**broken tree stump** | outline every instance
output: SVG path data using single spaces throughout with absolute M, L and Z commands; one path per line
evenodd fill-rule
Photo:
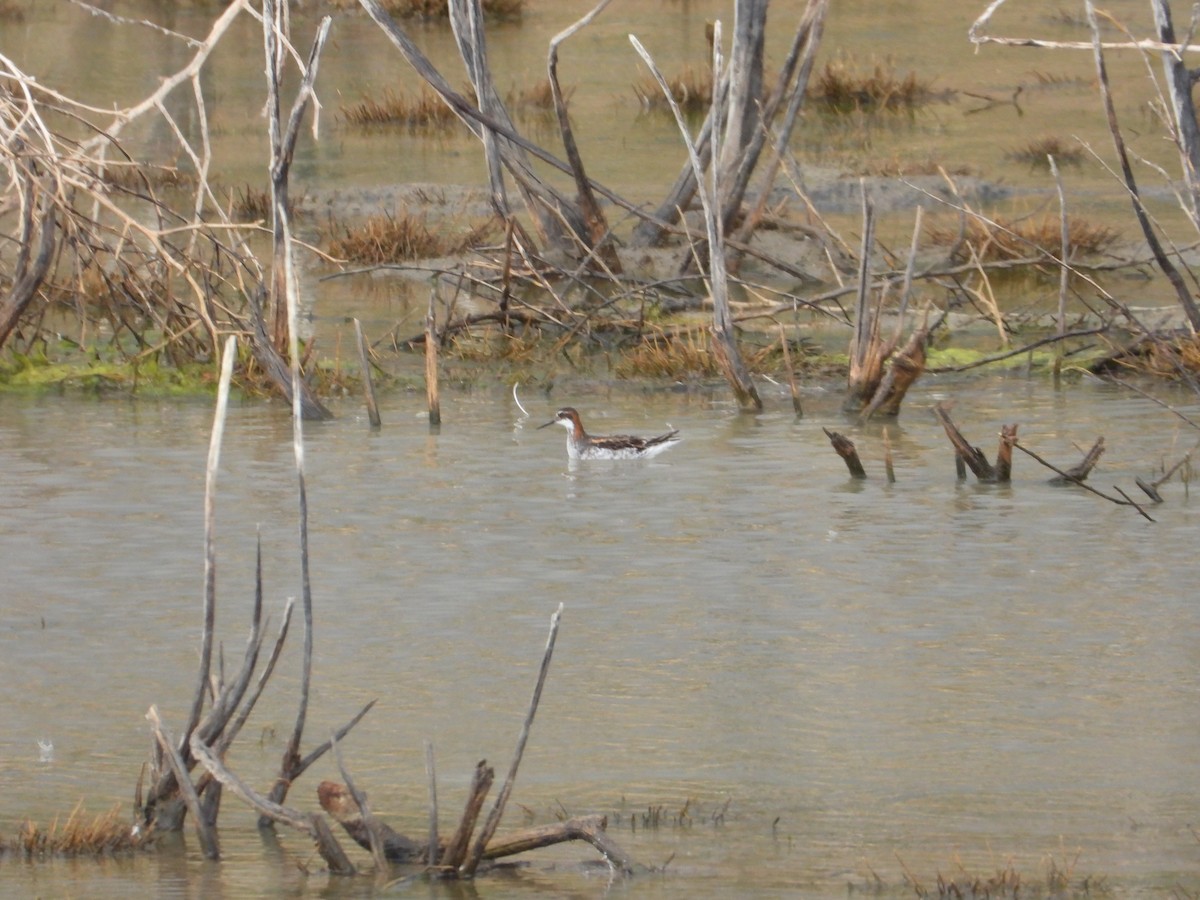
M 1050 484 L 1064 484 L 1081 483 L 1086 480 L 1091 471 L 1095 466 L 1104 452 L 1105 448 L 1103 435 L 1096 440 L 1096 441 L 1080 463 L 1070 469 L 1064 471 L 1050 480 Z
M 995 467 L 996 479 L 998 483 L 1009 483 L 1011 479 L 1013 449 L 1017 438 L 1018 424 L 1001 426 L 1000 443 Z
M 859 457 L 854 443 L 843 435 L 837 432 L 831 431 L 827 428 L 823 428 L 824 433 L 828 436 L 834 449 L 846 464 L 851 476 L 857 479 L 866 479 L 867 475 Z
M 950 418 L 945 406 L 940 403 L 934 407 L 934 413 L 943 426 L 948 438 L 955 449 L 958 460 L 969 468 L 978 480 L 985 482 L 995 482 L 997 478 L 995 469 L 988 461 L 980 449 L 971 445 L 965 438 Z

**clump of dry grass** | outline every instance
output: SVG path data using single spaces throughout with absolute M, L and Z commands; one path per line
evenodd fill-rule
M 664 378 L 668 379 L 718 377 L 722 372 L 711 349 L 710 333 L 707 327 L 698 325 L 675 330 L 656 329 L 646 334 L 641 341 L 624 352 L 614 368 L 614 373 L 620 378 Z M 766 371 L 772 367 L 779 352 L 778 345 L 772 342 L 764 346 L 754 347 L 748 344 L 742 347 L 744 362 L 751 371 Z
M 1090 85 L 1095 80 L 1081 75 L 1054 73 L 1041 70 L 1034 70 L 1030 73 L 1039 86 L 1050 88 L 1057 87 Z
M 1048 156 L 1052 155 L 1058 165 L 1070 165 L 1077 166 L 1082 163 L 1084 156 L 1082 148 L 1056 136 L 1045 136 L 1031 141 L 1022 147 L 1009 151 L 1006 155 L 1010 160 L 1027 164 L 1032 168 L 1040 168 L 1049 169 Z
M 124 164 L 110 163 L 103 169 L 103 181 L 112 187 L 131 192 L 138 192 L 150 188 L 187 188 L 196 184 L 193 172 L 185 171 L 175 166 L 142 164 Z
M 342 121 L 354 126 L 365 128 L 400 126 L 415 130 L 422 129 L 432 130 L 447 129 L 459 121 L 452 111 L 432 89 L 424 85 L 418 95 L 398 94 L 385 88 L 381 98 L 364 97 L 359 103 L 341 107 L 338 114 Z
M 970 176 L 978 174 L 974 168 L 964 163 L 947 163 L 929 156 L 919 159 L 902 159 L 894 156 L 886 159 L 865 160 L 855 170 L 855 174 L 870 177 L 903 177 L 933 175 L 939 175 L 943 172 L 952 176 Z
M 1143 342 L 1137 349 L 1141 352 L 1124 354 L 1118 359 L 1121 366 L 1147 375 L 1170 380 L 1180 379 L 1182 373 L 1200 374 L 1200 335 L 1180 333 L 1169 338 L 1158 338 Z
M 681 72 L 666 80 L 673 99 L 685 114 L 697 114 L 706 112 L 711 107 L 713 92 L 712 72 L 708 69 L 696 69 L 686 65 Z M 651 76 L 647 75 L 633 84 L 633 89 L 643 108 L 649 110 L 665 110 L 670 107 L 657 82 Z
M 963 234 L 957 227 L 931 227 L 928 232 L 929 240 L 937 246 L 954 246 L 962 241 L 964 248 L 957 253 L 964 261 L 971 256 L 965 249 L 966 245 L 972 246 L 979 261 L 1007 261 L 1034 258 L 1046 252 L 1056 257 L 1061 254 L 1061 223 L 1057 215 L 1044 214 L 1014 220 L 998 217 L 988 222 L 975 217 L 968 218 Z M 1075 255 L 1088 256 L 1104 252 L 1120 237 L 1119 232 L 1107 226 L 1087 221 L 1079 217 L 1068 217 L 1068 229 L 1070 245 Z
M 935 98 L 930 82 L 920 79 L 913 71 L 899 77 L 890 65 L 877 64 L 868 72 L 857 71 L 846 59 L 839 59 L 825 64 L 809 91 L 809 98 L 814 104 L 828 112 L 843 114 L 854 112 L 911 112 Z
M 272 219 L 272 201 L 270 191 L 257 188 L 247 184 L 243 188 L 238 188 L 228 194 L 230 218 L 237 222 L 257 222 Z M 289 199 L 289 214 L 296 218 L 301 215 L 299 208 L 303 201 L 303 196 Z
M 119 805 L 106 813 L 90 817 L 82 811 L 82 803 L 75 807 L 64 823 L 56 818 L 47 829 L 31 821 L 27 821 L 17 836 L 10 840 L 0 840 L 0 851 L 20 855 L 28 859 L 56 856 L 75 856 L 98 855 L 129 851 L 139 848 L 147 842 L 141 830 L 135 831 L 130 821 L 122 815 Z
M 342 225 L 340 231 L 329 243 L 329 252 L 334 256 L 362 264 L 381 264 L 416 259 L 425 259 L 459 254 L 479 245 L 498 233 L 500 227 L 494 219 L 472 224 L 463 229 L 445 225 L 434 229 L 425 215 L 406 214 L 401 215 L 385 214 L 373 216 L 359 225 Z
M 519 88 L 515 87 L 509 91 L 505 98 L 506 105 L 513 113 L 526 115 L 552 112 L 555 106 L 550 80 L 546 78 L 532 85 Z M 564 104 L 568 104 L 575 88 L 571 87 L 563 90 L 563 96 Z
M 639 343 L 625 352 L 615 367 L 615 374 L 621 378 L 673 378 L 682 376 L 711 377 L 721 374 L 710 348 L 708 331 L 700 326 L 675 332 L 655 331 Z
M 404 18 L 443 19 L 448 18 L 448 0 L 383 0 L 382 5 L 393 18 Z M 520 16 L 524 9 L 524 0 L 482 0 L 482 9 L 485 15 L 500 18 L 515 18 Z M 357 0 L 329 0 L 334 9 L 347 10 L 361 8 Z

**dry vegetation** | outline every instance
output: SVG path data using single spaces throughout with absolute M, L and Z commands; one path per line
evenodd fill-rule
M 935 95 L 930 83 L 920 78 L 913 71 L 899 77 L 890 64 L 877 64 L 869 71 L 860 71 L 845 59 L 838 59 L 828 63 L 818 72 L 807 97 L 817 108 L 827 112 L 843 114 L 854 112 L 911 112 L 933 100 Z
M 696 115 L 705 113 L 711 107 L 713 86 L 711 69 L 706 68 L 698 69 L 686 65 L 679 73 L 667 79 L 668 87 L 675 102 L 685 114 Z M 633 85 L 634 92 L 644 109 L 666 111 L 669 106 L 658 85 L 651 76 L 646 75 Z
M 433 19 L 448 19 L 448 0 L 383 0 L 382 5 L 392 17 L 400 19 L 416 18 Z M 524 12 L 524 0 L 482 0 L 481 6 L 485 15 L 498 18 L 517 18 Z M 329 5 L 338 10 L 357 10 L 362 9 L 356 0 L 329 0 Z
M 552 88 L 549 79 L 543 79 L 531 85 L 511 88 L 505 97 L 505 103 L 509 110 L 519 115 L 537 115 L 553 113 L 555 107 Z M 564 105 L 568 105 L 575 88 L 564 88 L 563 93 Z
M 423 214 L 402 213 L 372 216 L 361 224 L 337 226 L 329 244 L 329 251 L 333 256 L 361 264 L 385 264 L 417 259 L 425 259 L 462 254 L 481 245 L 500 230 L 498 223 L 492 220 L 457 226 L 444 222 L 434 224 Z
M 119 806 L 103 814 L 92 816 L 85 814 L 79 804 L 63 822 L 56 819 L 46 828 L 28 820 L 14 839 L 0 839 L 0 854 L 17 856 L 26 859 L 41 859 L 54 856 L 67 857 L 101 855 L 134 850 L 147 844 L 141 831 L 135 832 L 128 816 L 123 814 Z
M 1084 149 L 1075 143 L 1055 136 L 1046 136 L 1029 142 L 1025 145 L 1006 154 L 1007 158 L 1034 168 L 1050 169 L 1048 157 L 1053 156 L 1057 165 L 1080 166 L 1084 158 Z
M 458 124 L 458 120 L 450 108 L 444 104 L 432 90 L 424 86 L 417 95 L 397 93 L 385 88 L 380 98 L 366 96 L 357 103 L 340 107 L 339 117 L 344 123 L 362 128 L 370 128 L 399 126 L 415 130 L 448 130 Z
M 956 248 L 954 256 L 964 262 L 972 258 L 968 247 L 973 248 L 975 257 L 983 262 L 1037 259 L 1047 254 L 1057 258 L 1061 253 L 1061 224 L 1057 215 L 1042 214 L 1015 219 L 997 217 L 987 220 L 970 216 L 963 225 L 950 227 L 935 226 L 928 229 L 928 237 L 934 245 Z M 1120 237 L 1119 232 L 1107 226 L 1090 222 L 1078 217 L 1068 217 L 1068 228 L 1070 246 L 1075 257 L 1096 255 L 1104 252 Z

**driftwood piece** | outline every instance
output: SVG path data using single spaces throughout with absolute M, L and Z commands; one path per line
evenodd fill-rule
M 1056 473 L 1058 478 L 1052 480 L 1052 483 L 1077 485 L 1087 491 L 1120 506 L 1131 506 L 1150 523 L 1155 521 L 1143 508 L 1118 487 L 1113 487 L 1120 496 L 1114 497 L 1106 494 L 1087 484 L 1082 480 L 1098 458 L 1103 449 L 1103 439 L 1099 438 L 1082 463 L 1070 470 L 1065 471 L 1056 467 L 1035 453 L 1014 440 L 1013 446 Z
M 285 824 L 309 834 L 314 841 L 320 854 L 335 874 L 354 874 L 356 870 L 353 864 L 333 835 L 323 816 L 301 812 L 272 801 L 252 789 L 225 766 L 203 742 L 194 734 L 190 743 L 193 756 L 221 783 L 271 821 Z
M 1096 441 L 1080 463 L 1070 469 L 1060 473 L 1050 480 L 1052 484 L 1082 483 L 1086 479 L 1105 451 L 1104 439 L 1101 435 Z
M 822 429 L 829 438 L 834 449 L 845 462 L 851 476 L 857 479 L 866 479 L 867 475 L 858 455 L 857 450 L 853 442 L 840 433 L 832 431 L 827 428 Z
M 997 481 L 995 469 L 979 448 L 970 445 L 951 419 L 944 405 L 939 404 L 934 407 L 935 415 L 942 425 L 951 443 L 955 448 L 957 459 L 968 468 L 980 481 L 987 482 Z
M 317 788 L 317 795 L 321 808 L 343 827 L 353 840 L 366 849 L 371 850 L 370 828 L 347 786 L 329 781 L 322 781 Z M 391 863 L 420 863 L 425 861 L 428 847 L 397 832 L 381 820 L 376 819 L 375 824 L 385 858 Z
M 616 867 L 627 874 L 634 870 L 634 861 L 606 833 L 606 816 L 595 814 L 522 830 L 510 835 L 489 842 L 483 853 L 483 859 L 494 860 L 569 841 L 583 840 L 595 847 Z M 322 808 L 343 827 L 351 838 L 365 849 L 370 849 L 369 831 L 359 808 L 348 789 L 343 785 L 324 780 L 318 787 L 318 797 Z M 377 820 L 375 825 L 382 840 L 384 853 L 389 862 L 400 864 L 418 864 L 426 861 L 428 847 L 397 832 L 385 823 Z

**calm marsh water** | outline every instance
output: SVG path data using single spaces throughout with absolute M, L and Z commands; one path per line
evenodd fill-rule
M 893 436 L 899 480 L 889 487 L 880 475 L 881 435 L 851 429 L 876 477 L 853 485 L 819 427 L 842 427 L 834 395 L 810 394 L 808 416 L 795 421 L 781 396 L 762 417 L 739 416 L 723 400 L 697 395 L 573 395 L 597 427 L 650 432 L 670 421 L 686 441 L 651 464 L 568 466 L 560 432 L 531 430 L 553 413 L 548 399 L 528 396 L 529 422 L 502 392 L 449 397 L 442 433 L 431 437 L 414 398 L 392 398 L 376 435 L 353 406 L 307 435 L 316 622 L 316 690 L 309 726 L 314 742 L 372 697 L 381 701 L 344 748 L 376 808 L 403 830 L 424 830 L 423 740 L 435 742 L 445 807 L 455 807 L 475 759 L 506 768 L 555 607 L 566 605 L 556 657 L 513 800 L 543 822 L 560 810 L 609 812 L 621 843 L 648 865 L 675 855 L 667 873 L 619 889 L 645 896 L 774 895 L 779 891 L 837 892 L 876 873 L 901 884 L 900 860 L 915 872 L 990 871 L 1010 859 L 1029 879 L 1052 858 L 1132 892 L 1194 883 L 1200 628 L 1188 553 L 1197 526 L 1194 506 L 1177 483 L 1153 524 L 1084 492 L 1047 487 L 1045 470 L 1022 458 L 1011 488 L 955 483 L 949 451 L 928 406 L 953 395 L 961 427 L 986 446 L 1000 421 L 1019 419 L 1028 445 L 1063 463 L 1102 431 L 1110 448 L 1094 481 L 1125 486 L 1189 440 L 1162 409 L 1106 387 L 1079 384 L 1064 392 L 1016 379 L 924 387 Z M 202 568 L 202 474 L 210 416 L 207 406 L 134 400 L 0 399 L 0 547 L 5 563 L 0 656 L 7 691 L 0 753 L 5 822 L 67 809 L 83 796 L 93 810 L 128 799 L 149 738 L 142 715 L 152 702 L 178 728 L 194 673 Z M 247 405 L 232 411 L 219 488 L 220 622 L 229 666 L 245 636 L 256 528 L 264 535 L 268 605 L 277 621 L 284 597 L 297 594 L 296 518 L 289 424 L 279 410 Z M 3 880 L 29 890 L 124 892 L 131 883 L 170 893 L 170 878 L 211 878 L 215 893 L 270 892 L 299 877 L 253 834 L 250 817 L 229 801 L 221 871 L 188 853 L 178 860 L 3 868 Z M 233 759 L 245 774 L 268 779 L 293 713 L 297 655 L 292 647 L 276 687 Z M 676 811 L 691 802 L 692 827 L 630 831 L 629 815 L 659 804 Z M 337 773 L 329 762 L 293 791 L 294 803 L 312 806 L 314 784 Z M 559 892 L 582 875 L 529 874 Z M 305 841 L 284 834 L 284 859 L 306 857 Z M 572 862 L 588 853 L 567 849 L 551 857 Z
M 478 758 L 507 769 L 555 607 L 565 607 L 556 655 L 505 827 L 598 810 L 635 859 L 666 871 L 620 883 L 577 865 L 590 851 L 568 847 L 537 856 L 532 869 L 473 886 L 478 896 L 832 896 L 875 885 L 907 897 L 906 869 L 931 889 L 937 873 L 989 875 L 1011 863 L 1028 883 L 1057 866 L 1128 896 L 1200 891 L 1200 752 L 1200 614 L 1195 599 L 1196 504 L 1176 482 L 1152 523 L 1084 492 L 1047 487 L 1047 472 L 1021 456 L 1010 488 L 958 484 L 932 404 L 952 399 L 960 427 L 991 454 L 1000 423 L 1018 421 L 1029 447 L 1067 465 L 1101 433 L 1109 446 L 1093 483 L 1126 488 L 1191 447 L 1194 433 L 1144 397 L 1087 381 L 1064 387 L 1019 377 L 923 380 L 891 435 L 899 480 L 882 479 L 882 434 L 842 420 L 837 386 L 809 385 L 802 420 L 774 387 L 761 417 L 736 414 L 722 390 L 642 393 L 622 384 L 522 391 L 526 420 L 504 387 L 445 395 L 445 426 L 431 436 L 417 394 L 386 397 L 383 431 L 371 433 L 356 403 L 335 405 L 336 421 L 306 429 L 317 647 L 309 747 L 375 697 L 380 703 L 344 744 L 348 764 L 380 814 L 408 833 L 425 830 L 423 740 L 436 746 L 445 829 Z M 181 727 L 195 672 L 202 579 L 202 496 L 210 404 L 70 396 L 0 397 L 0 829 L 65 813 L 82 798 L 95 813 L 129 800 L 151 740 L 143 713 L 157 703 L 170 729 Z M 1005 161 L 1013 144 L 1051 129 L 1104 141 L 1086 80 L 1087 58 L 989 50 L 975 56 L 964 37 L 975 8 L 919 0 L 909 3 L 835 3 L 825 48 L 892 60 L 956 89 L 1003 97 L 1028 82 L 1023 107 L 970 115 L 962 100 L 868 134 L 876 146 L 927 146 L 1021 192 L 1047 190 L 1046 178 Z M 594 174 L 629 195 L 657 199 L 682 161 L 672 125 L 637 115 L 627 34 L 635 30 L 667 68 L 703 54 L 703 21 L 729 14 L 724 3 L 617 4 L 562 52 Z M 378 889 L 368 878 L 342 883 L 298 872 L 311 853 L 298 835 L 267 842 L 231 798 L 222 813 L 223 863 L 204 863 L 191 837 L 136 859 L 0 866 L 0 893 L 49 896 L 369 895 Z M 279 406 L 247 403 L 231 412 L 218 495 L 220 632 L 230 667 L 246 638 L 256 533 L 262 535 L 271 622 L 299 587 L 291 426 Z M 395 182 L 480 183 L 479 151 L 464 139 L 359 134 L 336 126 L 335 107 L 370 86 L 411 78 L 369 22 L 339 15 L 322 69 L 327 105 L 322 141 L 301 143 L 296 180 L 327 190 Z M 172 42 L 94 19 L 70 3 L 39 4 L 21 27 L 4 27 L 2 48 L 40 76 L 103 105 L 134 100 L 186 55 Z M 234 185 L 263 175 L 259 36 L 249 21 L 232 34 L 208 85 L 223 178 Z M 685 443 L 650 464 L 567 466 L 561 430 L 534 431 L 562 402 L 577 405 L 596 432 L 681 429 Z M 270 780 L 295 711 L 299 638 L 295 632 L 273 687 L 230 762 L 258 785 Z M 541 75 L 546 41 L 590 4 L 541 2 L 490 39 L 499 73 L 517 83 Z M 391 288 L 314 286 L 317 321 L 334 347 L 347 312 L 379 334 L 409 314 Z M 1097 216 L 1115 216 L 1123 201 L 1101 174 L 1083 167 L 1066 175 L 1074 198 Z M 842 429 L 859 443 L 873 478 L 851 484 L 820 427 Z M 826 130 L 804 140 L 825 163 L 863 138 Z M 291 794 L 294 805 L 315 809 L 314 785 L 337 771 L 325 760 Z M 1003 24 L 1014 33 L 1070 31 L 1028 10 Z M 661 805 L 669 821 L 687 805 L 688 823 L 633 828 L 635 814 Z M 418 29 L 428 52 L 451 68 L 448 33 Z M 1197 417 L 1195 397 L 1158 387 L 1162 399 Z M 202 21 L 180 12 L 171 26 L 199 35 Z M 1055 75 L 1060 87 L 1034 89 L 1035 70 Z M 1112 5 L 1136 25 L 1141 4 Z

